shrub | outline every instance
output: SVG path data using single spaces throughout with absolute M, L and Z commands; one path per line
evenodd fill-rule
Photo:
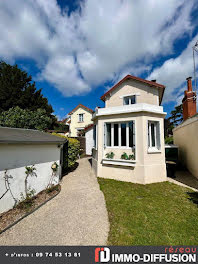
M 50 187 L 46 188 L 45 192 L 46 190 L 46 193 L 50 193 L 54 191 L 54 190 L 58 192 L 60 187 L 60 185 L 53 185 Z
M 135 156 L 134 158 L 134 154 L 132 154 L 128 156 L 126 152 L 125 152 L 121 155 L 121 159 L 128 160 L 134 160 Z
M 54 133 L 51 134 L 57 136 L 64 138 L 66 138 L 68 141 L 68 168 L 72 168 L 75 164 L 77 159 L 78 159 L 80 151 L 80 143 L 77 139 L 66 137 L 65 136 Z
M 173 136 L 169 137 L 166 137 L 165 140 L 165 144 L 173 144 L 174 143 L 173 140 Z
M 113 152 L 108 152 L 110 153 L 106 153 L 106 158 L 109 159 L 113 159 L 115 155 Z

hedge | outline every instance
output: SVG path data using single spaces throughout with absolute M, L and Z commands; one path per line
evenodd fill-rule
M 62 135 L 56 133 L 52 133 L 52 135 L 58 136 L 62 138 L 66 138 L 68 141 L 68 167 L 70 168 L 74 166 L 77 159 L 78 159 L 80 151 L 80 143 L 77 139 L 66 137 Z

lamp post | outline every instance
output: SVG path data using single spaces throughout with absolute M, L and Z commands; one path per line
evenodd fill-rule
M 198 40 L 193 47 L 193 62 L 194 66 L 193 64 L 194 68 L 194 82 L 195 92 L 196 90 L 196 69 L 195 56 L 195 52 L 197 52 L 198 54 Z

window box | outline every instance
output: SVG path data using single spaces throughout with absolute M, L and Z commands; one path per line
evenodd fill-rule
M 131 160 L 115 159 L 109 159 L 103 158 L 102 161 L 103 164 L 111 165 L 122 166 L 135 167 L 136 165 L 136 160 Z

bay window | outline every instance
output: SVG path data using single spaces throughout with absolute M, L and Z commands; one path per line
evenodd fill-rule
M 160 150 L 160 126 L 159 121 L 148 121 L 148 150 L 152 151 L 153 149 L 153 151 Z
M 129 122 L 109 123 L 105 123 L 104 137 L 105 147 L 122 147 L 131 148 L 135 147 L 135 124 L 134 120 Z

